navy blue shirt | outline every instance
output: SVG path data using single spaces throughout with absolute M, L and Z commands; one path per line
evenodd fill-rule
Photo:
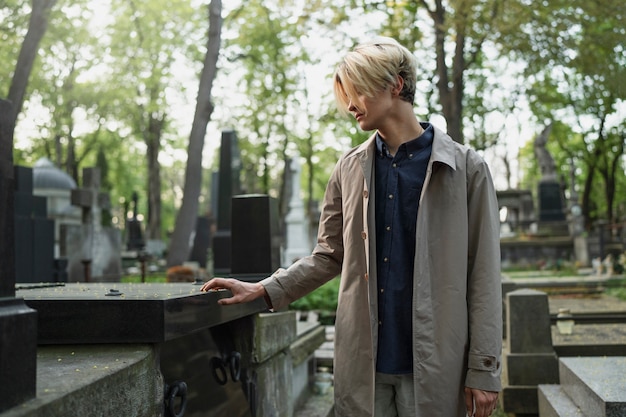
M 377 372 L 392 374 L 408 374 L 413 372 L 412 341 L 412 309 L 416 222 L 419 201 L 432 148 L 433 128 L 429 123 L 421 123 L 425 131 L 420 137 L 402 144 L 393 157 L 378 133 L 376 137 L 377 154 L 375 158 L 375 201 L 378 308 L 379 328 L 378 327 Z

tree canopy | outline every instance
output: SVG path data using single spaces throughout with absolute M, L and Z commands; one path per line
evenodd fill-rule
M 568 178 L 568 195 L 579 196 L 589 228 L 598 217 L 619 223 L 626 214 L 624 159 L 626 113 L 626 28 L 624 7 L 612 0 L 561 0 L 537 3 L 526 0 L 430 0 L 409 1 L 369 0 L 316 0 L 228 1 L 220 14 L 224 21 L 210 97 L 202 97 L 201 76 L 210 36 L 209 3 L 200 1 L 96 0 L 7 0 L 0 5 L 0 96 L 18 104 L 14 157 L 17 164 L 31 165 L 45 155 L 77 180 L 82 167 L 99 164 L 106 173 L 103 180 L 116 206 L 114 217 L 121 225 L 126 217 L 123 206 L 135 190 L 140 196 L 140 212 L 146 214 L 148 237 L 166 240 L 179 226 L 176 219 L 186 194 L 196 202 L 185 210 L 185 217 L 206 213 L 210 193 L 209 172 L 214 166 L 220 129 L 236 129 L 241 142 L 244 187 L 247 192 L 266 193 L 285 200 L 284 168 L 291 157 L 303 159 L 303 186 L 310 208 L 321 196 L 337 156 L 367 136 L 352 121 L 340 118 L 334 109 L 331 84 L 333 71 L 342 54 L 358 42 L 374 34 L 393 36 L 416 53 L 420 68 L 415 112 L 423 120 L 442 114 L 452 137 L 492 156 L 494 174 L 504 187 L 536 187 L 537 169 L 527 145 L 549 123 L 554 124 L 548 145 L 564 178 Z M 202 99 L 210 100 L 211 110 L 201 133 L 193 130 L 197 103 Z M 187 170 L 191 164 L 202 171 L 190 192 Z

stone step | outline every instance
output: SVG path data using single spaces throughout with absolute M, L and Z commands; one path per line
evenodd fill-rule
M 626 416 L 626 364 L 626 357 L 572 357 L 570 358 L 561 358 L 559 362 L 559 371 L 561 388 L 574 402 L 581 410 L 585 416 L 596 417 L 607 417 Z
M 581 410 L 563 390 L 560 385 L 550 384 L 542 384 L 538 386 L 538 401 L 539 417 L 586 417 Z
M 325 341 L 315 352 L 315 357 L 318 368 L 321 367 L 326 368 L 332 373 L 334 366 L 334 333 L 335 329 L 334 326 L 325 326 Z

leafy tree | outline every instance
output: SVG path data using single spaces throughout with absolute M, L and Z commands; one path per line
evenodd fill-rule
M 569 163 L 580 167 L 583 176 L 581 204 L 587 227 L 591 227 L 596 216 L 601 215 L 611 222 L 615 221 L 615 207 L 622 201 L 615 201 L 616 190 L 624 175 L 623 157 L 624 153 L 623 116 L 619 116 L 626 94 L 622 81 L 626 74 L 623 42 L 626 38 L 625 21 L 626 10 L 612 2 L 603 0 L 596 2 L 573 1 L 543 3 L 532 8 L 510 10 L 514 20 L 523 16 L 526 21 L 521 30 L 514 33 L 502 32 L 511 48 L 510 54 L 527 62 L 526 72 L 529 87 L 527 91 L 533 112 L 539 121 L 559 121 L 570 125 L 570 133 L 556 138 Z M 604 189 L 604 196 L 594 196 L 596 188 Z
M 40 42 L 47 29 L 50 11 L 54 6 L 57 0 L 32 0 L 32 5 L 28 29 L 23 41 L 17 61 L 10 88 L 9 87 L 8 98 L 13 104 L 13 112 L 12 119 L 14 125 L 22 109 L 28 83 Z
M 185 172 L 185 182 L 182 205 L 176 218 L 176 223 L 169 247 L 167 263 L 170 266 L 181 264 L 188 259 L 190 249 L 189 241 L 198 213 L 199 199 L 202 180 L 202 155 L 207 125 L 213 111 L 212 96 L 213 82 L 217 72 L 217 64 L 221 41 L 222 15 L 222 5 L 221 0 L 211 0 L 209 7 L 209 30 L 203 69 L 200 76 L 196 107 L 192 128 L 189 139 L 187 164 Z
M 116 118 L 127 123 L 133 135 L 141 139 L 145 145 L 147 168 L 147 181 L 148 219 L 145 233 L 149 239 L 160 239 L 162 230 L 161 213 L 161 166 L 159 158 L 163 143 L 168 131 L 170 109 L 167 92 L 168 88 L 184 88 L 178 84 L 173 71 L 175 66 L 184 56 L 180 51 L 193 40 L 199 24 L 194 18 L 196 12 L 187 1 L 178 0 L 170 3 L 165 8 L 162 3 L 144 0 L 113 0 L 111 4 L 111 13 L 115 19 L 108 32 L 110 56 L 114 59 L 113 65 L 109 67 L 109 84 L 119 94 L 111 97 L 117 108 Z

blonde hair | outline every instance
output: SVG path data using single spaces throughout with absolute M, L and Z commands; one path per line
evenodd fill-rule
M 401 45 L 394 39 L 386 37 L 378 37 L 368 42 L 360 44 L 347 54 L 335 72 L 333 87 L 336 101 L 340 112 L 348 114 L 348 107 L 350 102 L 358 106 L 359 102 L 358 96 L 374 97 L 377 93 L 391 86 L 396 86 L 398 75 L 403 79 L 403 86 L 400 95 L 401 99 L 413 104 L 416 85 L 416 60 L 414 55 L 406 48 Z

